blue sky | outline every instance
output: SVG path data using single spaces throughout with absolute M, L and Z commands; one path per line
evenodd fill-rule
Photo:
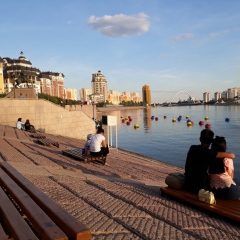
M 0 57 L 18 58 L 22 50 L 26 58 L 32 62 L 33 66 L 43 71 L 63 72 L 65 76 L 65 87 L 80 89 L 81 88 L 91 88 L 91 75 L 99 70 L 106 76 L 109 89 L 121 91 L 136 91 L 141 93 L 142 86 L 146 84 L 150 86 L 152 91 L 152 102 L 160 102 L 169 101 L 179 91 L 186 91 L 198 99 L 202 99 L 202 94 L 207 91 L 211 93 L 211 98 L 216 90 L 221 92 L 229 88 L 240 87 L 240 0 L 105 0 L 10 0 L 1 2 L 0 27 L 1 40 L 0 49 Z M 178 94 L 175 100 L 188 98 L 188 94 Z

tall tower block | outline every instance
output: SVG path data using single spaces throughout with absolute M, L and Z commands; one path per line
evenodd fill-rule
M 143 102 L 145 102 L 149 104 L 150 106 L 151 102 L 151 95 L 150 86 L 146 85 L 145 84 L 142 88 L 142 96 Z

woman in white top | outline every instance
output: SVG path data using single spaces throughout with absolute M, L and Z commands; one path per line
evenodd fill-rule
M 104 129 L 100 127 L 98 127 L 97 134 L 93 135 L 91 139 L 90 150 L 90 155 L 95 156 L 106 156 L 109 152 L 108 145 L 107 147 L 106 141 L 104 135 Z
M 25 126 L 24 128 L 25 124 L 26 123 L 22 122 L 22 118 L 18 118 L 18 121 L 16 123 L 16 128 L 22 130 L 20 129 L 25 129 Z

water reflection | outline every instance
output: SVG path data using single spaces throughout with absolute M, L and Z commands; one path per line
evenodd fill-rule
M 145 132 L 146 134 L 152 127 L 152 119 L 151 121 L 152 113 L 152 108 L 145 108 L 147 109 L 143 109 L 143 121 Z

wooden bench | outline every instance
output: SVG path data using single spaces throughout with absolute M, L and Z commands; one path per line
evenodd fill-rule
M 51 199 L 22 175 L 6 162 L 2 162 L 0 170 L 0 206 L 1 220 L 4 230 L 8 233 L 5 233 L 16 239 L 36 239 L 73 240 L 87 240 L 91 239 L 91 232 L 85 225 L 76 219 L 60 206 Z M 5 238 L 1 238 L 1 230 L 0 232 L 0 240 Z
M 203 202 L 199 201 L 198 196 L 197 194 L 190 193 L 186 191 L 182 190 L 173 189 L 168 187 L 162 187 L 160 188 L 161 192 L 162 197 L 163 196 L 167 195 L 173 197 L 177 199 L 206 210 L 217 214 L 233 220 L 239 222 L 240 222 L 240 200 L 232 200 L 216 199 L 216 205 L 210 205 Z
M 47 137 L 45 135 L 37 133 L 32 134 L 30 136 L 34 138 L 40 139 L 44 139 Z
M 59 143 L 57 141 L 45 138 L 46 139 L 38 139 L 38 142 L 46 146 L 51 146 L 49 147 L 54 146 L 55 146 L 59 148 Z
M 65 150 L 62 151 L 63 155 L 66 155 L 74 158 L 85 162 L 85 163 L 97 161 L 97 162 L 101 162 L 103 166 L 104 164 L 105 166 L 106 160 L 106 156 L 94 156 L 82 154 L 82 148 L 75 148 L 77 149 Z

